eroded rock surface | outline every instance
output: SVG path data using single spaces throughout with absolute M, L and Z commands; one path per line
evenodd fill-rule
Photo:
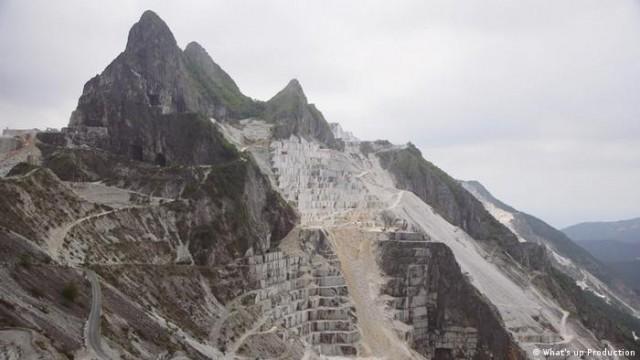
M 538 244 L 443 171 L 426 161 L 414 145 L 398 146 L 385 141 L 363 142 L 337 125 L 330 125 L 305 95 L 299 82 L 294 80 L 266 103 L 245 97 L 228 74 L 195 42 L 181 51 L 166 24 L 153 12 L 145 12 L 131 30 L 125 50 L 100 74 L 87 83 L 66 130 L 37 135 L 38 160 L 17 166 L 0 184 L 0 249 L 3 256 L 0 271 L 0 325 L 13 342 L 0 341 L 0 350 L 9 355 L 48 354 L 54 358 L 94 358 L 103 352 L 113 359 L 319 359 L 327 357 L 389 359 L 529 359 L 534 348 L 602 349 L 607 342 L 629 346 L 627 330 L 640 330 L 636 319 L 589 294 L 554 266 L 558 258 Z M 97 274 L 90 284 L 101 288 L 100 351 L 83 338 L 96 295 L 83 276 L 89 269 Z M 620 322 L 593 322 L 593 315 L 614 314 Z

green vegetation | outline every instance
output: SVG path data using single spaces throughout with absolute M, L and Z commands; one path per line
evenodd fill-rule
M 551 227 L 539 219 L 527 214 L 523 214 L 534 233 L 542 237 L 551 241 L 560 253 L 568 257 L 585 268 L 605 283 L 613 283 L 613 278 L 607 271 L 600 262 L 596 259 L 587 251 L 572 241 L 563 233 Z
M 476 239 L 494 242 L 506 248 L 518 243 L 514 235 L 487 212 L 479 201 L 463 188 L 461 184 L 435 165 L 423 158 L 421 152 L 410 142 L 405 149 L 384 151 L 377 154 L 380 159 L 381 165 L 395 176 L 397 186 L 402 189 L 411 191 L 433 207 L 435 211 L 451 223 L 462 228 Z
M 21 162 L 17 164 L 7 173 L 7 176 L 13 176 L 24 175 L 37 168 L 38 168 L 38 166 L 30 164 L 26 162 Z
M 66 151 L 58 151 L 50 157 L 46 159 L 46 167 L 50 168 L 61 180 L 68 181 L 88 181 L 90 180 L 81 168 L 82 161 L 79 159 L 76 152 Z
M 44 295 L 42 291 L 40 289 L 36 288 L 32 288 L 31 287 L 30 292 L 34 297 L 38 298 L 42 298 Z
M 182 197 L 188 199 L 196 200 L 205 196 L 219 201 L 223 198 L 229 198 L 234 201 L 242 201 L 242 196 L 244 192 L 248 163 L 244 158 L 217 165 L 211 166 L 210 171 L 202 185 L 195 180 L 187 182 L 182 193 Z
M 558 299 L 568 299 L 575 307 L 574 315 L 578 317 L 586 327 L 593 330 L 595 335 L 600 338 L 605 338 L 615 343 L 628 350 L 634 350 L 640 353 L 640 344 L 633 339 L 632 332 L 640 333 L 640 320 L 629 314 L 609 304 L 602 299 L 591 292 L 583 290 L 576 285 L 575 281 L 555 268 L 550 268 L 550 274 L 552 280 L 550 290 L 553 296 Z
M 23 254 L 21 254 L 19 258 L 18 265 L 27 269 L 29 269 L 30 268 L 32 264 L 32 260 L 30 255 L 25 253 Z
M 65 301 L 72 303 L 76 300 L 77 297 L 79 292 L 76 284 L 71 282 L 65 285 L 62 290 L 61 293 L 62 296 Z
M 226 76 L 218 76 L 216 79 L 192 59 L 187 56 L 187 69 L 193 81 L 193 85 L 196 87 L 216 105 L 224 105 L 235 117 L 242 118 L 250 117 L 259 115 L 264 110 L 264 103 L 256 101 L 242 94 L 230 77 Z M 212 66 L 217 66 L 213 61 Z

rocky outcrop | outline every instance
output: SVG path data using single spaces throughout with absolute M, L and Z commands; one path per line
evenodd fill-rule
M 421 152 L 410 143 L 407 147 L 398 149 L 393 148 L 376 152 L 380 160 L 380 165 L 394 175 L 395 185 L 399 188 L 413 192 L 424 201 L 429 204 L 443 217 L 448 221 L 464 230 L 476 239 L 495 243 L 505 248 L 517 245 L 518 241 L 512 233 L 495 219 L 484 209 L 483 205 L 468 192 L 454 179 L 437 167 L 423 158 Z
M 198 91 L 201 93 L 208 103 L 214 104 L 214 111 L 212 114 L 218 119 L 239 119 L 254 116 L 262 112 L 264 105 L 262 102 L 256 101 L 246 96 L 242 93 L 233 79 L 217 64 L 213 60 L 202 46 L 196 42 L 190 42 L 186 47 L 184 51 L 187 67 Z M 206 109 L 200 109 L 199 111 L 207 113 Z M 216 113 L 215 108 L 220 109 Z
M 490 305 L 489 301 L 476 290 L 462 273 L 450 249 L 442 243 L 429 242 L 422 233 L 395 232 L 395 233 L 380 234 L 381 238 L 377 243 L 377 260 L 387 280 L 380 290 L 387 297 L 386 304 L 391 311 L 395 320 L 408 324 L 408 329 L 399 335 L 426 358 L 459 359 L 491 359 L 497 357 L 507 359 L 525 359 L 526 357 L 506 330 L 499 313 Z
M 50 232 L 54 229 L 72 221 L 77 218 L 100 211 L 100 206 L 84 202 L 69 188 L 62 183 L 53 172 L 45 168 L 36 168 L 23 175 L 17 175 L 12 177 L 0 179 L 0 226 L 19 234 L 44 247 Z
M 112 258 L 108 254 L 116 248 L 121 254 L 117 262 L 140 261 L 139 256 L 157 257 L 163 263 L 171 262 L 175 257 L 175 249 L 182 245 L 187 246 L 196 264 L 216 264 L 228 262 L 250 250 L 255 253 L 262 253 L 274 247 L 293 227 L 297 219 L 296 213 L 271 187 L 268 179 L 262 174 L 252 158 L 242 155 L 231 161 L 213 166 L 183 167 L 170 167 L 162 168 L 93 150 L 58 148 L 47 148 L 43 163 L 65 180 L 101 181 L 105 184 L 146 195 L 164 198 L 164 203 L 144 206 L 131 205 L 129 209 L 119 209 L 77 226 L 69 233 L 68 250 L 91 247 L 91 252 L 83 251 L 68 255 L 76 262 L 82 262 L 88 259 L 97 262 Z M 136 234 L 141 237 L 150 236 L 168 243 L 163 245 L 140 242 L 138 237 L 122 237 L 117 234 Z M 110 228 L 110 232 L 105 233 L 98 230 L 105 227 Z M 90 240 L 96 244 L 90 246 L 83 244 Z M 148 249 L 153 244 L 155 252 Z
M 616 293 L 627 301 L 637 306 L 637 301 L 631 290 L 624 285 L 621 280 L 616 278 L 608 268 L 594 257 L 587 251 L 575 243 L 563 233 L 541 220 L 529 214 L 519 211 L 495 198 L 483 185 L 476 181 L 463 181 L 461 184 L 497 215 L 502 213 L 502 217 L 522 241 L 540 244 L 550 251 L 550 255 L 546 261 L 577 281 L 585 281 L 588 285 L 597 288 L 608 287 Z M 602 284 L 594 284 L 585 276 L 584 271 L 595 276 L 594 280 Z
M 88 81 L 70 120 L 70 134 L 86 133 L 86 127 L 102 129 L 104 134 L 88 144 L 137 160 L 161 164 L 212 164 L 229 155 L 228 148 L 209 118 L 223 119 L 244 117 L 256 113 L 258 106 L 250 99 L 242 94 L 234 82 L 208 55 L 197 43 L 191 43 L 184 52 L 179 48 L 173 35 L 165 23 L 154 12 L 146 11 L 130 31 L 126 49 L 100 74 Z M 76 140 L 87 140 L 81 136 L 75 136 Z
M 147 10 L 131 29 L 125 50 L 101 73 L 87 82 L 69 124 L 69 129 L 65 130 L 70 142 L 78 145 L 87 144 L 138 160 L 162 165 L 171 164 L 213 164 L 228 156 L 227 146 L 209 119 L 214 118 L 221 121 L 260 116 L 273 122 L 275 137 L 286 138 L 293 134 L 318 141 L 330 147 L 339 147 L 343 143 L 335 139 L 328 123 L 314 105 L 308 103 L 299 83 L 294 79 L 280 92 L 265 104 L 243 95 L 233 80 L 208 54 L 199 44 L 191 41 L 182 52 L 166 24 L 153 12 Z
M 421 152 L 413 145 L 409 143 L 406 147 L 398 148 L 386 146 L 382 143 L 367 145 L 373 149 L 380 148 L 375 153 L 380 160 L 380 165 L 394 175 L 395 184 L 398 188 L 410 191 L 432 206 L 434 210 L 449 222 L 461 228 L 474 238 L 486 244 L 491 248 L 497 246 L 509 256 L 501 260 L 508 262 L 514 260 L 532 270 L 543 271 L 549 264 L 544 247 L 537 244 L 526 244 L 520 243 L 515 235 L 486 210 L 482 203 L 478 200 L 456 180 L 434 165 L 423 158 Z
M 97 296 L 81 278 L 80 268 L 89 268 L 99 275 L 90 282 L 102 288 L 101 344 L 113 358 L 166 359 L 247 358 L 310 359 L 327 356 L 405 359 L 519 359 L 541 345 L 581 349 L 600 345 L 581 323 L 589 324 L 599 334 L 614 333 L 613 341 L 625 344 L 634 323 L 615 312 L 607 323 L 601 303 L 580 297 L 583 292 L 550 266 L 546 249 L 532 242 L 521 242 L 456 181 L 424 159 L 414 146 L 396 146 L 385 141 L 361 142 L 338 127 L 329 125 L 295 80 L 265 104 L 249 99 L 196 42 L 181 51 L 166 24 L 150 11 L 131 29 L 126 50 L 101 74 L 88 82 L 67 130 L 38 136 L 42 166 L 16 166 L 14 176 L 0 181 L 0 220 L 0 253 L 9 255 L 0 265 L 0 326 L 21 327 L 55 339 L 46 345 L 80 358 L 95 346 L 79 342 L 87 313 Z M 78 285 L 78 303 L 61 306 L 60 289 L 67 281 Z
M 116 123 L 135 122 L 138 115 L 135 111 L 162 114 L 183 112 L 197 108 L 198 95 L 190 85 L 184 57 L 173 35 L 165 23 L 154 12 L 146 11 L 135 25 L 131 28 L 125 50 L 100 74 L 88 81 L 85 86 L 77 108 L 71 116 L 70 126 L 110 127 Z
M 21 146 L 21 143 L 18 138 L 14 137 L 7 137 L 4 136 L 0 137 L 0 154 L 1 154 L 16 150 Z
M 357 356 L 360 336 L 357 326 L 357 315 L 349 298 L 349 291 L 340 270 L 340 263 L 329 242 L 325 233 L 321 230 L 302 230 L 292 234 L 297 248 L 247 258 L 250 283 L 257 288 L 255 295 L 250 298 L 248 310 L 256 306 L 263 317 L 261 329 L 266 330 L 276 326 L 282 329 L 281 339 L 288 340 L 300 339 L 312 346 L 317 353 L 327 355 Z M 266 354 L 252 354 L 261 358 Z M 240 329 L 228 329 L 228 331 L 236 332 Z
M 0 344 L 3 355 L 7 355 L 4 340 L 16 348 L 17 358 L 69 359 L 86 357 L 83 341 L 84 325 L 89 314 L 92 295 L 89 283 L 85 281 L 81 269 L 62 266 L 37 247 L 32 245 L 22 236 L 0 228 L 0 250 L 3 256 L 0 266 L 0 325 L 3 329 Z M 174 279 L 182 281 L 180 290 L 174 294 L 193 293 L 192 284 L 201 292 L 190 300 L 186 311 L 192 311 L 196 314 L 203 308 L 207 309 L 207 297 L 201 283 L 217 280 L 205 271 L 179 269 L 150 266 L 145 269 L 153 276 L 144 277 L 130 265 L 124 273 L 119 266 L 98 267 L 103 296 L 102 321 L 103 346 L 116 351 L 124 357 L 143 359 L 156 359 L 158 355 L 168 352 L 179 352 L 191 359 L 205 360 L 212 357 L 204 356 L 194 348 L 193 330 L 187 317 L 179 318 L 180 313 L 177 306 L 158 306 L 158 298 L 163 300 L 162 305 L 180 302 L 180 297 L 167 297 L 165 292 L 155 298 L 153 283 L 162 284 L 161 280 Z M 46 353 L 40 356 L 30 355 L 29 346 L 11 341 L 10 331 L 27 333 L 37 353 Z M 143 292 L 129 292 L 125 284 L 133 284 L 138 290 L 143 281 L 146 285 Z M 184 328 L 181 336 L 176 336 L 175 330 L 166 325 Z M 131 283 L 129 276 L 138 276 Z M 75 290 L 63 294 L 66 288 Z M 154 308 L 153 314 L 147 310 Z M 217 314 L 208 314 L 213 318 Z
M 536 283 L 566 308 L 570 309 L 585 325 L 599 337 L 611 339 L 627 348 L 635 348 L 637 344 L 629 334 L 640 326 L 633 308 L 637 303 L 636 297 L 597 260 L 573 242 L 565 235 L 539 219 L 510 207 L 491 195 L 489 191 L 477 181 L 466 181 L 461 183 L 475 196 L 497 217 L 513 230 L 524 243 L 520 246 L 520 261 L 539 271 Z M 542 248 L 548 251 L 534 250 Z
M 319 141 L 327 146 L 337 148 L 343 146 L 342 142 L 337 140 L 334 135 L 329 124 L 319 110 L 313 104 L 309 104 L 300 84 L 295 78 L 289 82 L 285 88 L 278 93 L 266 103 L 264 118 L 274 123 L 273 133 L 276 139 L 287 139 L 292 135 L 296 135 L 309 140 L 314 139 Z
M 352 132 L 344 130 L 339 123 L 331 123 L 329 124 L 335 138 L 343 140 L 345 142 L 359 142 L 358 138 L 354 136 Z
M 617 348 L 633 351 L 637 354 L 640 353 L 640 344 L 634 335 L 640 330 L 640 319 L 623 310 L 593 293 L 579 287 L 573 279 L 561 271 L 555 268 L 551 268 L 547 275 L 539 280 L 540 287 L 551 294 L 556 300 L 568 308 L 596 337 L 614 342 Z
M 23 237 L 0 227 L 0 249 L 2 253 L 2 260 L 0 264 L 0 326 L 5 330 L 33 331 L 45 336 L 38 347 L 41 351 L 51 347 L 68 356 L 82 347 L 82 337 L 84 320 L 89 312 L 88 302 L 90 298 L 90 287 L 83 281 L 81 272 L 75 269 L 61 267 L 35 246 L 25 241 Z M 73 299 L 64 298 L 60 293 L 69 284 L 73 284 L 75 290 Z M 60 359 L 69 357 L 54 357 L 50 355 L 43 358 Z M 6 348 L 2 347 L 2 356 L 7 357 Z M 27 353 L 14 357 L 18 359 L 25 358 Z M 1 343 L 9 339 L 3 333 Z

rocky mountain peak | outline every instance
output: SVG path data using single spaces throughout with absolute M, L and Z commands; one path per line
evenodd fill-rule
M 395 145 L 385 140 L 359 142 L 337 124 L 330 125 L 316 107 L 308 102 L 300 83 L 293 79 L 267 103 L 245 97 L 231 78 L 197 42 L 181 50 L 164 22 L 154 12 L 146 12 L 131 30 L 129 45 L 103 72 L 86 83 L 69 127 L 59 132 L 39 132 L 18 150 L 12 145 L 0 158 L 0 171 L 16 155 L 19 162 L 0 183 L 0 349 L 11 358 L 61 359 L 75 356 L 151 360 L 164 358 L 217 359 L 385 358 L 411 360 L 442 359 L 526 359 L 541 346 L 567 353 L 607 347 L 640 353 L 640 302 L 632 290 L 617 285 L 604 266 L 558 231 L 538 219 L 515 210 L 494 199 L 478 182 L 460 182 L 427 160 L 414 144 Z
M 142 15 L 140 19 L 131 29 L 129 33 L 128 40 L 126 48 L 126 52 L 134 52 L 152 47 L 163 49 L 172 49 L 177 48 L 177 43 L 171 31 L 168 26 L 157 14 L 150 10 L 146 10 Z
M 217 65 L 200 45 L 194 42 L 190 43 L 184 51 L 180 48 L 167 24 L 154 12 L 146 11 L 130 30 L 126 49 L 103 72 L 86 83 L 76 109 L 70 118 L 70 127 L 104 127 L 99 136 L 78 136 L 77 143 L 90 144 L 136 160 L 161 164 L 183 163 L 209 164 L 219 160 L 219 155 L 228 154 L 214 127 L 208 119 L 212 117 L 220 120 L 243 118 L 255 116 L 261 111 L 261 104 L 243 95 L 229 75 Z M 186 131 L 180 134 L 179 128 Z
M 249 99 L 242 94 L 238 86 L 228 73 L 223 70 L 211 57 L 208 53 L 199 43 L 192 41 L 185 47 L 184 54 L 189 62 L 193 65 L 190 69 L 199 72 L 200 78 L 204 78 L 205 81 L 211 81 L 219 90 L 217 95 L 226 98 L 230 103 L 247 101 Z
M 485 187 L 484 185 L 477 180 L 461 180 L 460 182 L 465 188 L 466 189 L 472 193 L 472 194 L 477 193 L 488 199 L 493 199 L 493 197 Z
M 290 105 L 307 104 L 307 99 L 302 87 L 299 81 L 295 79 L 290 80 L 286 86 L 271 99 L 268 101 L 271 103 L 286 103 Z
M 188 53 L 194 56 L 195 56 L 211 59 L 208 53 L 199 43 L 195 41 L 192 41 L 187 44 L 184 51 L 186 55 Z
M 297 79 L 293 78 L 295 79 L 291 79 L 283 90 L 289 93 L 304 96 L 304 92 L 302 87 L 300 83 Z
M 274 129 L 276 138 L 287 138 L 293 134 L 306 138 L 311 138 L 319 141 L 331 147 L 340 147 L 340 142 L 336 140 L 329 124 L 321 113 L 313 104 L 309 104 L 302 88 L 298 80 L 292 79 L 286 86 L 266 103 L 266 108 L 264 116 L 268 121 L 272 121 L 277 125 Z

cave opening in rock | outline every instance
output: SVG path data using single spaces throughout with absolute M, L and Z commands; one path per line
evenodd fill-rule
M 148 94 L 148 96 L 149 102 L 151 106 L 156 106 L 160 105 L 160 96 L 157 94 Z
M 182 113 L 187 111 L 187 107 L 184 98 L 181 96 L 177 98 L 176 105 L 176 110 L 178 113 Z
M 435 352 L 434 360 L 452 360 L 454 359 L 452 351 L 452 349 L 444 348 L 437 348 L 436 347 Z
M 164 153 L 157 153 L 155 159 L 155 164 L 162 167 L 166 166 L 166 157 L 162 154 Z
M 143 161 L 143 149 L 141 145 L 134 144 L 130 144 L 130 155 L 133 160 L 139 161 Z

